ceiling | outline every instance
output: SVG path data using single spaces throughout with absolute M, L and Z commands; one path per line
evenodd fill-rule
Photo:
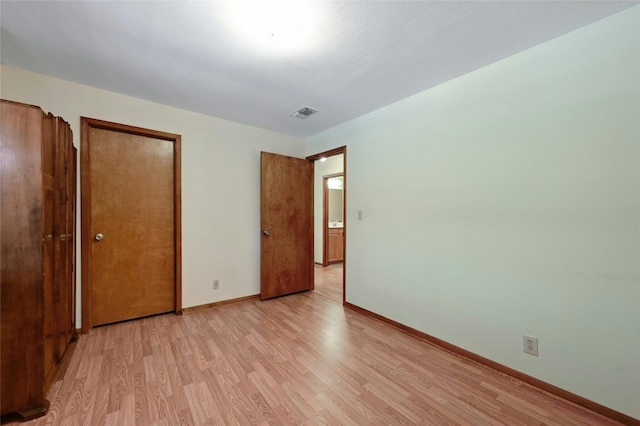
M 639 3 L 627 1 L 332 1 L 245 2 L 241 0 L 208 2 L 178 1 L 4 1 L 0 2 L 1 28 L 0 61 L 4 64 L 172 106 L 301 137 L 310 136 L 551 39 Z M 290 117 L 290 113 L 305 105 L 319 112 L 303 120 Z

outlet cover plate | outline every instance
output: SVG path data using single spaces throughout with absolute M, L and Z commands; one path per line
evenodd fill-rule
M 523 336 L 523 346 L 524 352 L 534 356 L 538 356 L 538 339 L 535 337 L 524 335 Z

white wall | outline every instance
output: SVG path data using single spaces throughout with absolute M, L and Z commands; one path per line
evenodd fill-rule
M 323 257 L 323 207 L 324 203 L 323 196 L 323 176 L 343 172 L 343 162 L 344 156 L 341 154 L 335 156 L 329 157 L 325 162 L 315 161 L 314 166 L 314 262 L 322 265 Z M 321 151 L 317 151 L 310 155 L 314 155 Z
M 183 308 L 260 293 L 260 150 L 300 157 L 304 157 L 304 141 L 298 138 L 121 95 L 5 66 L 0 67 L 0 94 L 2 98 L 41 106 L 44 111 L 63 117 L 72 127 L 75 147 L 80 147 L 80 116 L 84 116 L 178 134 L 182 135 L 182 264 Z M 212 279 L 220 279 L 220 290 L 212 291 Z M 78 297 L 77 321 L 80 326 L 80 298 Z
M 636 7 L 307 139 L 307 154 L 346 145 L 349 152 L 346 168 L 348 173 L 347 212 L 348 217 L 346 295 L 347 301 L 636 418 L 640 418 L 640 30 L 640 7 Z M 539 337 L 539 358 L 522 352 L 522 334 Z M 357 220 L 356 211 L 363 210 L 363 221 Z

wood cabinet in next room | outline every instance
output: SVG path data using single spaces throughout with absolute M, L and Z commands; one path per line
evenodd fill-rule
M 330 263 L 342 262 L 344 259 L 344 228 L 328 228 L 328 245 L 327 262 Z

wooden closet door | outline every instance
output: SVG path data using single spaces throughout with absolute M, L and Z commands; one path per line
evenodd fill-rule
M 82 140 L 83 244 L 83 327 L 112 323 L 176 310 L 179 274 L 179 217 L 176 196 L 179 186 L 179 167 L 179 136 L 160 132 L 82 118 Z

